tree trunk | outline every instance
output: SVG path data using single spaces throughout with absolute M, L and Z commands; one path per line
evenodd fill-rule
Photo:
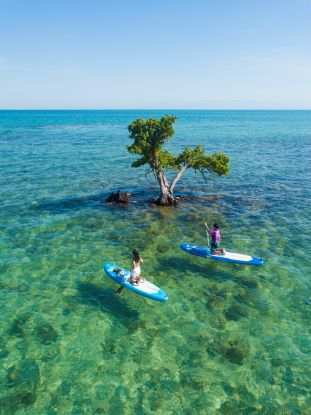
M 177 205 L 176 204 L 177 202 L 174 196 L 173 192 L 176 184 L 181 177 L 185 172 L 187 170 L 187 166 L 183 166 L 179 171 L 175 177 L 170 186 L 169 184 L 163 172 L 163 171 L 157 173 L 157 177 L 160 187 L 160 195 L 158 199 L 158 203 L 163 206 Z
M 161 193 L 159 198 L 158 199 L 158 203 L 162 206 L 168 206 L 175 205 L 176 203 L 176 201 L 173 196 L 170 192 L 169 188 L 168 188 L 163 191 L 161 188 Z
M 176 202 L 171 191 L 169 184 L 163 172 L 162 171 L 157 174 L 157 178 L 160 186 L 160 195 L 158 199 L 158 203 L 163 206 L 167 206 L 176 204 Z

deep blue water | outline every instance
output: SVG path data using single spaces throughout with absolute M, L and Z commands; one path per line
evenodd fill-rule
M 311 111 L 0 111 L 0 403 L 1 414 L 213 414 L 307 414 L 310 407 L 310 335 Z M 206 184 L 199 175 L 188 172 L 177 186 L 176 193 L 200 197 L 199 201 L 186 202 L 175 208 L 150 207 L 145 201 L 157 195 L 156 183 L 152 175 L 145 176 L 145 170 L 129 167 L 135 158 L 127 152 L 128 138 L 127 125 L 138 117 L 160 116 L 166 113 L 177 115 L 176 132 L 168 148 L 176 154 L 187 145 L 203 144 L 207 153 L 219 151 L 230 155 L 230 176 L 220 178 L 211 177 Z M 130 267 L 131 249 L 138 247 L 144 259 L 143 274 L 170 294 L 167 304 L 159 304 L 127 292 L 119 299 L 115 294 L 117 286 L 102 273 L 102 263 L 114 261 L 124 267 Z M 265 265 L 259 268 L 223 264 L 188 255 L 179 249 L 179 242 L 206 244 L 203 224 L 220 222 L 225 247 L 229 250 L 264 257 Z M 116 208 L 103 202 L 110 192 L 119 189 L 132 193 L 132 202 L 128 208 Z

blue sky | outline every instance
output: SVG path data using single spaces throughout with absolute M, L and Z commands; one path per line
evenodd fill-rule
M 162 108 L 168 109 L 277 108 L 311 108 L 311 0 L 143 0 L 61 0 L 0 0 L 0 108 L 20 109 L 79 108 L 91 109 Z

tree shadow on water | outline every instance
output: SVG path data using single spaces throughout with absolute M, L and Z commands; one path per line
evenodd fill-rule
M 130 308 L 118 297 L 116 293 L 111 290 L 97 286 L 97 285 L 89 283 L 85 283 L 79 282 L 77 285 L 78 294 L 76 298 L 81 303 L 95 307 L 101 310 L 102 312 L 110 314 L 125 325 L 128 319 L 138 319 L 139 313 L 135 310 Z
M 61 213 L 65 212 L 69 210 L 73 211 L 85 208 L 90 208 L 97 209 L 101 208 L 105 205 L 105 201 L 109 194 L 107 193 L 98 193 L 98 194 L 82 196 L 80 197 L 68 197 L 63 199 L 57 200 L 48 200 L 31 206 L 31 210 L 42 211 L 48 211 L 54 213 Z
M 102 210 L 104 208 L 109 210 L 117 208 L 143 207 L 148 206 L 152 199 L 153 193 L 152 191 L 138 190 L 134 192 L 130 190 L 130 199 L 129 203 L 110 203 L 105 200 L 111 195 L 111 191 L 81 196 L 68 197 L 57 200 L 49 200 L 36 204 L 31 205 L 30 209 L 37 211 L 48 211 L 52 213 L 63 213 L 69 211 L 76 211 L 87 208 L 92 209 L 98 209 Z

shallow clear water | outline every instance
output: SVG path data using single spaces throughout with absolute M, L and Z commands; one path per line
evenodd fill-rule
M 208 152 L 221 151 L 231 156 L 231 174 L 225 178 L 212 178 L 206 185 L 200 177 L 190 173 L 182 179 L 176 193 L 191 196 L 219 196 L 210 200 L 184 203 L 177 208 L 156 208 L 142 202 L 158 194 L 152 175 L 145 177 L 144 169 L 131 169 L 130 164 L 133 158 L 124 148 L 129 142 L 126 126 L 137 117 L 161 116 L 163 111 L 0 111 L 0 308 L 0 414 L 220 414 L 307 414 L 310 407 L 310 273 L 311 179 L 310 175 L 311 111 L 167 111 L 179 115 L 175 136 L 170 144 L 171 151 L 177 152 L 185 145 L 203 144 Z M 138 247 L 144 259 L 143 275 L 169 293 L 169 301 L 163 304 L 142 298 L 128 291 L 120 299 L 114 294 L 118 286 L 103 274 L 102 263 L 113 261 L 124 267 L 130 267 L 131 249 Z M 206 245 L 204 221 L 211 224 L 216 221 L 221 224 L 224 246 L 229 250 L 263 257 L 266 261 L 263 267 L 248 267 L 220 263 L 186 254 L 178 248 L 181 241 Z M 119 208 L 103 203 L 110 192 L 118 189 L 133 193 L 131 207 Z

